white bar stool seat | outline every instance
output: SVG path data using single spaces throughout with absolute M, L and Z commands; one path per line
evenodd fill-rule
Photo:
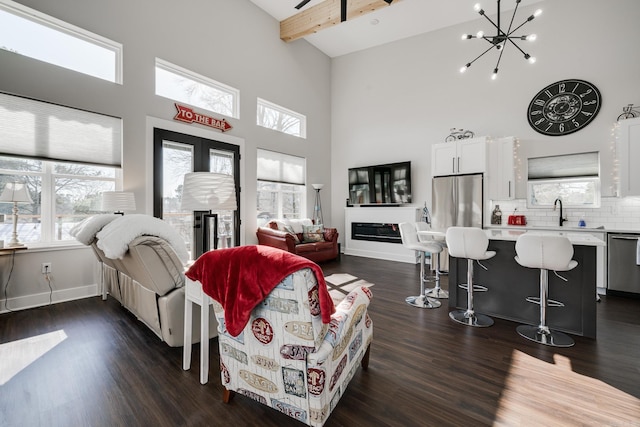
M 436 242 L 420 242 L 418 238 L 417 231 L 415 223 L 404 222 L 399 224 L 399 228 L 403 246 L 406 248 L 420 253 L 420 295 L 407 297 L 405 301 L 410 305 L 421 308 L 437 308 L 441 306 L 441 302 L 434 298 L 425 295 L 425 284 L 426 280 L 425 271 L 425 252 L 429 252 L 431 255 L 442 252 L 443 246 Z
M 450 319 L 468 326 L 481 327 L 487 327 L 493 325 L 494 321 L 488 316 L 474 312 L 474 292 L 483 292 L 488 291 L 486 287 L 474 284 L 473 279 L 473 262 L 476 261 L 482 268 L 487 269 L 478 261 L 490 259 L 496 255 L 496 251 L 488 251 L 489 240 L 484 230 L 476 227 L 449 227 L 446 233 L 446 241 L 450 256 L 467 259 L 467 283 L 458 285 L 461 288 L 467 290 L 467 310 L 454 310 L 449 313 Z
M 526 301 L 540 305 L 540 322 L 539 326 L 527 325 L 521 325 L 517 327 L 517 332 L 523 337 L 541 344 L 557 347 L 570 347 L 574 345 L 573 338 L 561 332 L 550 330 L 546 322 L 546 312 L 548 307 L 564 307 L 563 303 L 549 299 L 548 273 L 550 269 L 555 272 L 572 270 L 578 265 L 577 261 L 571 259 L 574 253 L 573 247 L 568 238 L 564 236 L 526 233 L 518 237 L 515 247 L 517 255 L 515 259 L 522 267 L 540 269 L 540 297 L 527 297 Z M 555 273 L 558 277 L 565 281 L 568 280 Z

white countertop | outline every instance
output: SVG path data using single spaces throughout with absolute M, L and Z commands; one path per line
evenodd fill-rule
M 512 230 L 520 231 L 518 230 L 555 231 L 580 232 L 595 233 L 629 233 L 640 234 L 640 229 L 620 228 L 605 228 L 604 226 L 594 227 L 586 226 L 588 227 L 575 227 L 565 226 L 561 227 L 557 226 L 539 226 L 527 225 L 523 226 L 509 225 L 486 225 L 482 228 L 489 229 Z
M 525 233 L 548 235 L 562 235 L 567 237 L 573 245 L 592 246 L 606 246 L 605 241 L 597 237 L 592 234 L 574 230 L 566 229 L 567 231 L 544 230 L 538 229 L 524 229 L 520 226 L 519 229 L 506 229 L 502 228 L 496 229 L 485 229 L 487 236 L 491 240 L 516 241 L 519 236 Z M 596 230 L 599 231 L 604 232 L 604 230 Z

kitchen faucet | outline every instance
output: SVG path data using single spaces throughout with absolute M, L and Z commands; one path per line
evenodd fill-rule
M 562 200 L 559 198 L 557 198 L 554 202 L 554 207 L 553 209 L 555 212 L 557 204 L 559 203 L 560 207 L 559 216 L 559 226 L 562 227 L 564 222 L 568 220 L 565 218 L 563 218 L 563 209 Z

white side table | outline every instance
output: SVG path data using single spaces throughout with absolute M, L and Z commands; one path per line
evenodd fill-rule
M 200 305 L 201 311 L 200 317 L 201 323 L 200 329 L 201 333 L 200 342 L 200 381 L 202 385 L 208 383 L 209 359 L 209 305 L 213 305 L 213 300 L 203 292 L 202 287 L 200 283 L 186 278 L 185 283 L 185 308 L 184 331 L 183 366 L 183 370 L 189 370 L 191 365 L 192 337 L 192 328 L 193 324 L 192 317 L 192 311 L 193 303 Z

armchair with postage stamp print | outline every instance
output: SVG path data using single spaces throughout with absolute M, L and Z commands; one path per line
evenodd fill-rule
M 212 295 L 215 313 L 219 326 L 218 333 L 222 384 L 225 388 L 223 398 L 227 403 L 235 393 L 246 396 L 311 426 L 322 426 L 340 399 L 359 366 L 367 370 L 373 326 L 367 311 L 372 295 L 368 287 L 359 287 L 350 292 L 333 310 L 333 302 L 327 302 L 328 293 L 320 268 L 306 259 L 300 268 L 285 277 L 275 285 L 268 287 L 271 291 L 252 309 L 244 328 L 232 319 L 239 317 L 232 312 L 226 313 L 221 300 L 227 297 L 227 310 L 236 308 L 228 304 L 228 288 L 217 299 Z M 285 258 L 301 258 L 286 252 Z M 258 251 L 280 251 L 258 247 Z

